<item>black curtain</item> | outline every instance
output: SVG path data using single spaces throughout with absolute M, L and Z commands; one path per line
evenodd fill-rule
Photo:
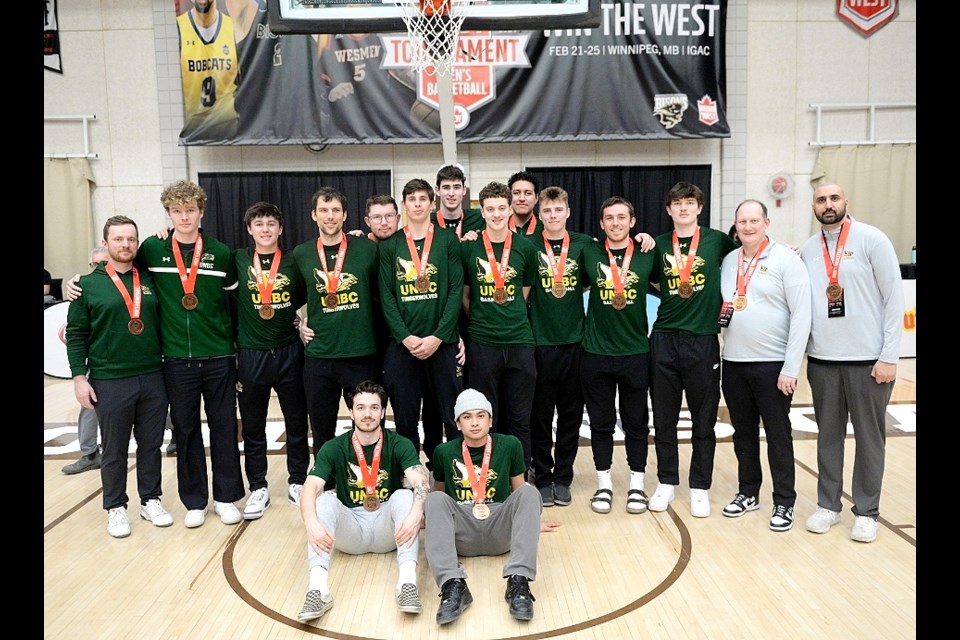
M 314 172 L 233 172 L 199 173 L 198 184 L 207 192 L 208 202 L 202 224 L 204 230 L 234 249 L 251 244 L 243 219 L 246 209 L 258 201 L 266 201 L 275 204 L 284 215 L 284 229 L 280 241 L 281 248 L 288 250 L 303 242 L 318 237 L 317 225 L 310 216 L 313 194 L 321 187 L 332 187 L 344 195 L 346 200 L 347 221 L 344 226 L 345 230 L 365 228 L 362 224 L 367 197 L 377 194 L 392 194 L 391 172 L 387 170 L 372 171 Z
M 568 229 L 585 233 L 597 238 L 602 238 L 599 224 L 600 206 L 605 199 L 612 196 L 621 196 L 633 204 L 637 221 L 633 231 L 646 232 L 655 237 L 673 229 L 672 221 L 666 213 L 665 198 L 671 187 L 679 181 L 688 181 L 700 187 L 704 194 L 704 208 L 699 219 L 701 226 L 710 226 L 711 169 L 709 165 L 681 165 L 675 166 L 627 167 L 599 167 L 595 168 L 571 167 L 527 168 L 539 180 L 539 189 L 549 186 L 560 186 L 568 192 L 571 215 L 568 221 Z

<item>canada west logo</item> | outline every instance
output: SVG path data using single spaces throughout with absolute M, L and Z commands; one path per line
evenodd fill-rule
M 492 284 L 494 283 L 493 275 L 489 261 L 477 257 L 477 278 L 478 282 Z M 506 270 L 501 272 L 504 282 L 508 282 L 518 277 L 516 269 L 511 266 L 507 266 Z
M 315 269 L 314 274 L 316 281 L 316 289 L 318 293 L 334 293 L 328 290 L 329 283 L 327 273 L 320 269 Z M 337 289 L 337 291 L 343 291 L 348 290 L 360 281 L 354 274 L 346 273 L 341 273 Z
M 348 462 L 348 486 L 363 490 L 364 486 L 363 477 L 360 466 L 356 464 Z M 389 477 L 388 472 L 380 468 L 377 478 L 375 488 L 383 485 Z
M 663 253 L 663 260 L 664 263 L 663 268 L 664 274 L 668 276 L 678 276 L 679 272 L 674 255 Z M 698 255 L 694 258 L 694 263 L 691 269 L 691 273 L 697 273 L 706 263 L 702 256 Z
M 597 287 L 605 289 L 614 289 L 614 283 L 611 269 L 609 265 L 597 262 Z M 625 272 L 620 268 L 620 274 L 623 279 L 625 288 L 629 288 L 640 280 L 638 275 L 632 271 L 628 270 Z
M 259 291 L 256 273 L 252 265 L 247 267 L 247 288 L 252 291 Z M 281 273 L 278 273 L 275 280 L 274 287 L 277 290 L 282 290 L 290 285 L 291 281 L 289 277 Z M 261 272 L 265 283 L 268 278 L 268 273 L 264 272 Z
M 549 277 L 553 277 L 553 267 L 552 262 L 548 256 L 543 252 L 538 252 L 539 263 L 538 267 L 538 271 L 541 276 Z M 579 266 L 576 260 L 567 259 L 564 268 L 563 276 L 572 276 L 576 274 Z
M 398 256 L 397 258 L 396 273 L 397 280 L 404 282 L 415 282 L 419 274 L 418 273 L 415 265 L 412 260 L 406 260 Z M 429 277 L 438 274 L 438 267 L 427 262 L 424 275 Z

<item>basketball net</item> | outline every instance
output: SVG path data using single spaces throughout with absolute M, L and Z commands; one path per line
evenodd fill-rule
M 452 77 L 452 71 L 455 66 L 458 37 L 468 9 L 474 0 L 394 0 L 401 10 L 403 19 L 408 29 L 412 64 L 417 71 L 422 71 L 430 67 L 434 68 L 437 75 Z

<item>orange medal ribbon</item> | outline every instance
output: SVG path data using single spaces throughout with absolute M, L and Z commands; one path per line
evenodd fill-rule
M 497 262 L 487 230 L 482 231 L 482 237 L 486 253 L 491 269 L 491 273 L 496 289 L 505 290 L 505 279 L 504 275 L 509 265 L 509 260 L 512 243 L 512 234 L 508 233 L 505 239 L 500 262 Z
M 563 279 L 570 242 L 569 234 L 566 230 L 564 233 L 559 261 L 556 258 L 552 248 L 551 243 L 548 239 L 545 230 L 542 234 L 546 254 L 549 260 L 553 272 L 552 276 L 555 284 L 563 286 Z
M 479 477 L 477 476 L 465 438 L 462 442 L 462 456 L 465 464 L 475 503 L 480 504 L 484 502 L 485 498 L 485 490 L 489 469 L 489 465 L 492 453 L 492 437 L 488 435 L 486 441 L 482 461 L 481 469 Z
M 202 256 L 203 243 L 202 234 L 198 234 L 191 261 L 190 274 L 186 273 L 185 267 L 179 245 L 175 237 L 171 237 L 172 247 L 175 260 L 182 285 L 185 294 L 190 295 L 194 294 L 198 272 L 199 263 Z

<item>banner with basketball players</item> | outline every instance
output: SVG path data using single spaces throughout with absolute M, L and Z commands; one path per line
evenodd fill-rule
M 61 58 L 61 54 L 59 36 L 59 26 L 57 13 L 56 0 L 44 0 L 44 68 L 59 73 L 63 73 Z
M 577 141 L 730 137 L 726 113 L 725 76 L 726 0 L 696 3 L 670 1 L 636 3 L 623 0 L 604 1 L 601 27 L 588 30 L 461 32 L 453 78 L 454 110 L 458 142 Z M 411 66 L 407 33 L 279 35 L 270 32 L 264 0 L 243 2 L 177 0 L 186 123 L 180 138 L 182 144 L 328 144 L 440 142 L 438 81 L 430 72 L 416 72 Z

